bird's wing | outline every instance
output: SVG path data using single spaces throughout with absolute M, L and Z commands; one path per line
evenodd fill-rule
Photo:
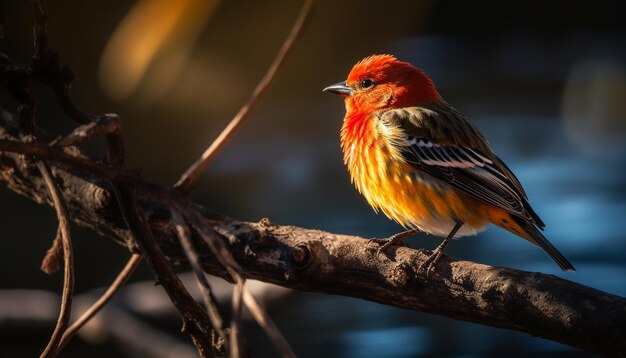
M 383 125 L 394 127 L 403 137 L 395 139 L 394 144 L 399 150 L 403 158 L 417 169 L 422 171 L 464 193 L 479 200 L 503 209 L 516 216 L 542 227 L 543 223 L 530 206 L 518 181 L 492 152 L 484 138 L 472 124 L 463 117 L 448 118 L 449 112 L 440 112 L 436 110 L 417 107 L 384 111 L 378 117 Z M 460 128 L 466 125 L 471 127 Z M 442 119 L 442 114 L 447 117 Z

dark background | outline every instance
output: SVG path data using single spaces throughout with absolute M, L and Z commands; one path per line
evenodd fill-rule
M 241 219 L 255 221 L 267 216 L 274 222 L 371 237 L 386 237 L 400 230 L 399 226 L 372 211 L 351 185 L 340 152 L 338 135 L 344 111 L 341 99 L 321 92 L 322 87 L 343 80 L 354 63 L 372 53 L 389 53 L 426 70 L 448 102 L 472 119 L 524 184 L 533 206 L 547 224 L 546 236 L 579 270 L 575 273 L 562 273 L 541 250 L 495 227 L 477 236 L 451 243 L 448 255 L 489 264 L 549 273 L 619 295 L 626 296 L 626 189 L 626 41 L 624 1 L 517 1 L 497 2 L 453 1 L 355 1 L 319 1 L 311 23 L 278 81 L 253 116 L 197 183 L 194 199 L 207 207 Z M 49 20 L 50 45 L 77 74 L 72 94 L 90 113 L 117 113 L 122 116 L 130 166 L 142 169 L 146 178 L 171 185 L 217 135 L 245 101 L 280 47 L 302 3 L 295 1 L 226 1 L 221 3 L 193 42 L 181 35 L 156 55 L 139 86 L 123 99 L 101 79 L 120 81 L 115 72 L 101 73 L 100 60 L 108 39 L 134 4 L 126 1 L 66 1 L 43 1 Z M 269 312 L 300 355 L 346 357 L 488 355 L 588 356 L 584 352 L 525 334 L 466 323 L 349 298 L 294 292 L 269 302 Z M 39 271 L 39 264 L 57 229 L 53 209 L 42 207 L 0 186 L 0 302 L 23 289 L 60 292 L 61 275 L 48 277 Z M 129 255 L 124 249 L 85 230 L 73 226 L 78 293 L 108 285 Z M 25 1 L 3 1 L 0 7 L 4 33 L 0 49 L 17 62 L 27 62 L 32 52 L 32 20 Z M 52 331 L 52 323 L 10 320 L 0 314 L 0 357 L 38 355 Z M 63 356 L 146 356 L 115 337 L 106 336 L 94 341 L 75 339 Z M 38 98 L 40 127 L 62 134 L 73 126 L 56 107 L 49 89 L 33 83 Z M 262 332 L 248 321 L 245 333 L 254 356 L 274 355 Z M 138 318 L 175 337 L 180 324 L 174 313 Z M 440 241 L 426 235 L 410 239 L 412 247 L 433 247 Z M 191 50 L 178 68 L 171 66 L 184 44 Z M 16 104 L 2 92 L 0 106 L 14 112 Z M 152 280 L 143 266 L 132 281 Z M 147 32 L 160 26 L 156 20 L 141 30 Z

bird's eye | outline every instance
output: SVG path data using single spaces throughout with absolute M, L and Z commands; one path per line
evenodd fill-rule
M 361 88 L 366 89 L 371 87 L 375 84 L 374 83 L 371 79 L 365 79 L 360 82 Z

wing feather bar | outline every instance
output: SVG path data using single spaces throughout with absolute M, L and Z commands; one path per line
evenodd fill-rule
M 475 149 L 464 147 L 452 147 L 442 146 L 423 138 L 415 138 L 410 136 L 403 143 L 405 147 L 403 151 L 404 156 L 407 161 L 431 175 L 472 196 L 502 208 L 527 220 L 532 220 L 526 210 L 524 197 L 516 191 L 515 187 L 497 165 Z
M 482 167 L 493 164 L 490 160 L 470 149 L 447 147 L 441 146 L 424 139 L 417 139 L 410 137 L 406 143 L 410 143 L 411 151 L 418 156 L 419 160 L 426 164 L 447 167 L 461 168 Z

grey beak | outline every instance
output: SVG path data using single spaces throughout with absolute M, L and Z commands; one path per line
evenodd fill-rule
M 324 92 L 329 92 L 337 94 L 350 96 L 353 92 L 351 88 L 347 86 L 345 81 L 343 82 L 337 83 L 329 86 L 323 89 Z

